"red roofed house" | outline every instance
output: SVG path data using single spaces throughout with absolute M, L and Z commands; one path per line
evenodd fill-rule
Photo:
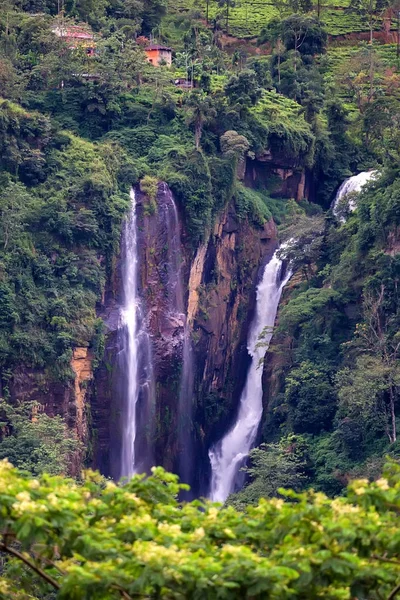
M 162 64 L 166 64 L 166 66 L 170 67 L 172 63 L 172 51 L 169 47 L 157 44 L 151 44 L 145 48 L 145 52 L 148 60 L 151 63 L 155 66 L 159 66 Z
M 95 52 L 95 45 L 94 36 L 89 29 L 84 26 L 76 25 L 67 25 L 65 26 L 58 26 L 52 30 L 57 36 L 66 40 L 70 48 L 84 47 L 88 56 L 93 56 Z

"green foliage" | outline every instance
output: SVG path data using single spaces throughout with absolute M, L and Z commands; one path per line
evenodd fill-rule
M 148 197 L 149 203 L 147 207 L 149 214 L 154 214 L 157 207 L 156 202 L 156 198 L 158 190 L 158 183 L 157 178 L 146 175 L 140 182 L 140 188 L 143 193 Z
M 313 160 L 315 139 L 310 127 L 306 121 L 298 103 L 288 98 L 273 91 L 263 92 L 263 96 L 253 110 L 254 114 L 257 119 L 265 128 L 268 135 L 268 139 L 270 151 L 277 154 L 281 153 L 291 158 L 299 164 L 312 164 Z
M 87 472 L 81 485 L 61 477 L 41 476 L 33 480 L 2 461 L 0 477 L 1 501 L 1 526 L 7 533 L 0 546 L 4 558 L 0 590 L 1 598 L 39 598 L 53 592 L 57 597 L 92 598 L 113 598 L 157 595 L 161 598 L 206 596 L 211 599 L 222 598 L 338 599 L 361 597 L 376 599 L 393 597 L 399 579 L 399 553 L 397 543 L 400 467 L 395 463 L 387 464 L 384 476 L 373 483 L 361 478 L 351 483 L 345 496 L 331 500 L 321 493 L 282 492 L 288 500 L 274 498 L 246 508 L 244 513 L 237 512 L 233 507 L 221 508 L 208 502 L 196 502 L 179 505 L 176 498 L 180 488 L 175 477 L 158 468 L 146 479 L 138 475 L 122 487 L 102 479 L 98 474 Z
M 351 0 L 327 0 L 323 2 L 318 2 L 311 6 L 308 1 L 288 0 L 280 0 L 276 3 L 268 2 L 260 2 L 256 0 L 243 0 L 239 2 L 230 2 L 228 25 L 230 34 L 240 38 L 253 38 L 259 35 L 265 24 L 271 22 L 277 17 L 288 16 L 294 13 L 311 13 L 323 22 L 331 36 L 339 36 L 345 34 L 368 31 L 367 11 L 361 7 L 355 11 L 349 10 Z M 180 14 L 188 12 L 194 8 L 198 11 L 200 8 L 204 17 L 207 3 L 210 21 L 216 21 L 220 27 L 226 30 L 226 8 L 222 12 L 217 0 L 177 0 L 174 4 L 174 9 Z M 377 18 L 375 24 L 377 30 L 381 23 L 380 10 L 385 4 L 377 2 Z M 376 3 L 370 4 L 375 7 Z
M 220 141 L 221 149 L 223 153 L 228 156 L 240 157 L 244 155 L 248 150 L 250 146 L 248 141 L 244 136 L 240 135 L 235 131 L 227 131 L 221 136 Z
M 0 400 L 0 410 L 3 421 L 0 425 L 1 432 L 0 437 L 0 459 L 7 459 L 20 469 L 27 471 L 36 476 L 45 473 L 53 475 L 66 474 L 70 473 L 72 461 L 82 449 L 81 445 L 74 434 L 69 430 L 65 422 L 60 416 L 50 417 L 45 414 L 39 404 L 34 402 L 24 403 L 13 406 Z
M 317 434 L 331 428 L 336 408 L 336 397 L 333 383 L 330 379 L 328 371 L 320 366 L 315 366 L 309 360 L 299 364 L 298 368 L 292 369 L 285 382 L 285 400 L 288 406 L 288 418 L 295 433 L 310 433 Z
M 313 266 L 320 255 L 322 246 L 324 242 L 324 235 L 325 223 L 323 215 L 305 216 L 297 207 L 296 211 L 286 219 L 285 225 L 281 228 L 283 237 L 285 241 L 282 249 L 280 253 L 289 263 L 292 270 L 297 271 L 301 269 L 307 280 L 312 274 Z
M 253 449 L 249 456 L 251 466 L 244 469 L 251 481 L 240 492 L 231 495 L 226 503 L 233 506 L 242 511 L 245 506 L 257 504 L 261 498 L 269 498 L 277 496 L 281 488 L 293 487 L 298 492 L 305 486 L 307 479 L 305 472 L 306 466 L 305 446 L 300 437 L 291 435 L 273 444 L 263 444 L 258 448 Z
M 0 360 L 3 367 L 23 363 L 34 367 L 49 368 L 53 376 L 65 380 L 72 376 L 69 364 L 73 345 L 89 345 L 94 332 L 96 302 L 103 292 L 106 276 L 110 272 L 112 259 L 119 246 L 120 224 L 128 205 L 127 198 L 119 187 L 117 181 L 124 164 L 124 155 L 115 144 L 95 145 L 73 135 L 53 131 L 47 119 L 27 112 L 15 105 L 3 103 L 2 112 L 4 127 L 0 140 L 3 147 L 3 183 L 0 195 L 0 260 L 2 266 L 0 336 Z
M 273 216 L 268 206 L 268 199 L 265 194 L 247 188 L 238 184 L 235 195 L 235 204 L 238 216 L 242 219 L 247 218 L 256 225 L 261 226 Z
M 201 138 L 204 125 L 216 117 L 216 111 L 213 105 L 211 98 L 202 91 L 200 90 L 192 90 L 186 100 L 186 106 L 188 110 L 187 115 L 187 123 L 194 126 L 196 151 L 200 149 Z
M 249 70 L 240 72 L 238 75 L 233 75 L 228 81 L 225 87 L 225 93 L 229 104 L 234 107 L 242 117 L 244 115 L 246 110 L 252 106 L 256 105 L 261 96 L 261 89 L 258 84 L 255 72 Z
M 292 298 L 291 302 L 282 308 L 279 326 L 282 331 L 287 331 L 294 332 L 309 324 L 310 320 L 316 315 L 321 321 L 321 325 L 326 326 L 327 322 L 332 322 L 334 310 L 334 303 L 338 296 L 334 290 L 327 288 L 311 288 L 302 292 Z

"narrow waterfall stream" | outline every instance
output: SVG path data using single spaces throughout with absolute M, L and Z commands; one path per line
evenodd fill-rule
M 123 232 L 122 273 L 123 293 L 123 306 L 121 310 L 119 332 L 122 339 L 121 364 L 121 372 L 124 376 L 121 452 L 120 469 L 119 477 L 129 477 L 138 472 L 144 471 L 148 462 L 146 443 L 138 439 L 139 424 L 151 419 L 152 405 L 154 397 L 150 339 L 145 327 L 138 290 L 138 272 L 139 268 L 138 259 L 137 234 L 136 201 L 135 192 L 132 188 L 130 195 L 131 199 L 131 208 Z M 143 405 L 142 416 L 138 415 L 138 404 Z M 142 434 L 143 428 L 139 427 Z
M 235 423 L 231 430 L 209 450 L 209 455 L 212 471 L 210 497 L 213 501 L 224 502 L 229 495 L 234 491 L 235 482 L 239 469 L 255 442 L 263 411 L 262 398 L 262 363 L 268 348 L 271 339 L 280 297 L 284 286 L 290 278 L 290 272 L 282 278 L 282 260 L 275 253 L 264 269 L 263 277 L 257 288 L 256 307 L 255 315 L 249 331 L 247 347 L 252 360 L 249 369 L 244 389 L 241 396 L 238 415 Z M 260 336 L 266 330 L 265 336 L 260 341 Z
M 351 212 L 356 209 L 356 202 L 354 196 L 355 193 L 359 193 L 363 187 L 377 175 L 376 169 L 371 171 L 366 171 L 350 177 L 343 182 L 339 188 L 335 198 L 332 204 L 332 213 L 343 222 L 346 220 L 345 217 L 340 215 L 342 202 L 347 196 L 349 197 L 348 210 Z
M 168 299 L 168 319 L 181 322 L 182 362 L 179 389 L 178 416 L 178 443 L 180 448 L 179 463 L 178 467 L 181 480 L 186 483 L 190 483 L 192 476 L 193 455 L 191 430 L 192 426 L 192 413 L 194 374 L 193 356 L 189 324 L 186 317 L 183 278 L 183 261 L 181 249 L 180 223 L 177 208 L 171 191 L 166 184 L 160 184 L 160 193 L 163 199 L 159 209 L 165 212 L 163 216 L 167 227 L 168 247 L 167 255 L 168 261 L 168 279 L 166 283 L 166 291 Z

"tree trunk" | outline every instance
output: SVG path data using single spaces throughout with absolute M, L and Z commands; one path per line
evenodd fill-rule
M 279 53 L 278 58 L 278 83 L 280 89 L 281 79 L 281 57 Z
M 278 84 L 280 87 L 281 81 L 281 60 L 280 47 L 279 45 L 278 54 Z
M 373 49 L 372 42 L 370 42 L 371 46 L 370 47 L 370 71 L 369 75 L 370 85 L 369 97 L 369 101 L 371 101 L 373 97 L 373 88 L 374 68 L 374 62 Z
M 195 128 L 195 142 L 196 150 L 200 150 L 200 143 L 202 132 L 202 125 L 201 121 L 196 121 Z
M 393 443 L 396 441 L 397 437 L 396 425 L 395 414 L 395 396 L 392 383 L 391 385 L 390 383 L 389 392 L 390 406 L 391 422 L 391 426 L 392 430 L 391 434 L 392 442 Z
M 296 74 L 297 70 L 297 53 L 299 45 L 300 35 L 299 37 L 295 31 L 294 33 L 294 42 L 295 40 L 294 49 L 294 71 Z

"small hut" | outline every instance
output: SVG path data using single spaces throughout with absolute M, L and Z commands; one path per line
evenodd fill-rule
M 159 66 L 163 64 L 170 67 L 172 63 L 172 52 L 171 48 L 163 45 L 157 44 L 151 44 L 145 48 L 145 51 L 148 61 L 155 66 Z

